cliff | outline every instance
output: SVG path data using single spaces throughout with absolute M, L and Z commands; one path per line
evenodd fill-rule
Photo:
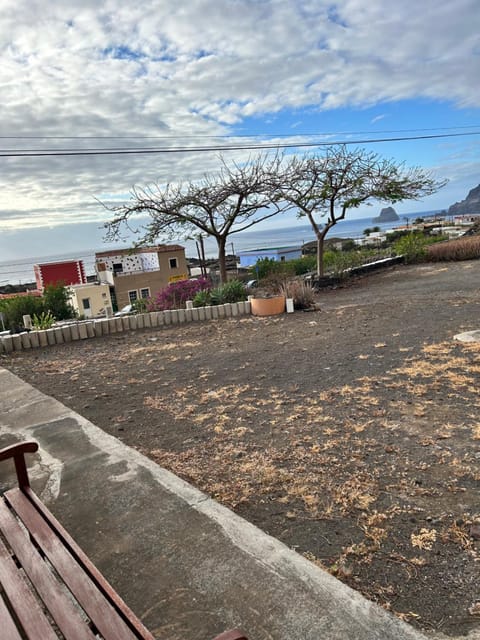
M 465 199 L 450 206 L 448 210 L 448 216 L 459 215 L 480 214 L 480 184 L 478 186 L 470 190 L 470 191 Z
M 381 210 L 380 215 L 372 219 L 372 222 L 377 223 L 382 223 L 398 221 L 400 219 L 393 207 L 386 207 Z

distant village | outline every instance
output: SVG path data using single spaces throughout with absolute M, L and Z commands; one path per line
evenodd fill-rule
M 61 283 L 68 287 L 70 302 L 78 316 L 85 318 L 109 317 L 120 310 L 127 309 L 137 301 L 150 298 L 174 282 L 207 275 L 215 281 L 219 264 L 214 260 L 207 260 L 203 257 L 186 259 L 184 247 L 178 244 L 161 244 L 131 249 L 117 249 L 95 253 L 95 274 L 87 276 L 82 260 L 40 263 L 34 266 L 35 283 L 28 285 L 7 285 L 0 288 L 0 298 L 22 295 L 41 295 L 47 285 Z M 453 238 L 463 235 L 467 227 L 480 220 L 480 214 L 463 214 L 455 216 L 438 215 L 422 218 L 382 231 L 377 227 L 365 229 L 362 237 L 349 240 L 359 246 L 375 246 L 387 241 L 390 234 L 408 230 L 427 230 L 432 234 L 441 234 Z M 295 259 L 315 251 L 315 242 L 297 246 L 259 248 L 227 256 L 227 268 L 231 276 L 247 278 L 250 271 L 257 261 L 266 258 L 282 262 Z M 341 249 L 346 239 L 332 238 L 328 242 L 331 248 Z
M 104 316 L 109 317 L 118 310 L 133 304 L 138 300 L 148 299 L 174 282 L 208 274 L 215 278 L 216 260 L 186 259 L 184 246 L 176 244 L 161 244 L 131 249 L 117 249 L 95 253 L 95 274 L 86 276 L 83 260 L 69 260 L 34 264 L 35 283 L 20 285 L 6 285 L 0 288 L 0 299 L 28 295 L 41 296 L 47 286 L 61 283 L 68 288 L 70 302 L 78 316 L 86 319 Z M 242 269 L 235 256 L 228 256 L 227 265 L 229 271 L 237 275 Z

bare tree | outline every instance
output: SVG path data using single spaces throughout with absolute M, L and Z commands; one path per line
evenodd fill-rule
M 317 240 L 317 276 L 324 276 L 324 240 L 331 228 L 344 219 L 349 211 L 370 200 L 375 200 L 393 203 L 409 199 L 417 199 L 432 194 L 444 185 L 447 181 L 436 181 L 430 173 L 418 168 L 407 168 L 390 159 L 383 159 L 379 155 L 363 149 L 349 150 L 345 145 L 329 147 L 324 155 L 298 158 L 294 157 L 289 163 L 286 175 L 279 184 L 283 198 L 296 208 L 300 217 L 307 217 L 315 233 Z M 324 223 L 319 222 L 323 217 Z
M 230 167 L 221 157 L 221 170 L 216 174 L 206 174 L 200 181 L 183 184 L 168 184 L 163 188 L 157 185 L 145 188 L 134 188 L 131 193 L 131 200 L 126 204 L 107 208 L 114 213 L 113 219 L 105 224 L 107 241 L 118 238 L 123 225 L 128 224 L 132 215 L 146 213 L 151 217 L 150 221 L 140 229 L 135 229 L 136 233 L 144 232 L 137 245 L 154 242 L 160 235 L 171 237 L 191 237 L 195 231 L 214 237 L 217 243 L 221 282 L 226 282 L 226 245 L 228 236 L 245 230 L 284 211 L 293 205 L 282 199 L 279 187 L 282 159 L 278 157 L 257 156 L 244 165 L 235 164 Z

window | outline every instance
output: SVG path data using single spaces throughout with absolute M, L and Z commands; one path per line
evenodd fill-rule
M 148 288 L 144 288 L 140 289 L 140 297 L 144 299 L 149 298 L 150 296 L 150 289 Z
M 137 290 L 132 290 L 128 292 L 128 294 L 129 300 L 131 304 L 136 301 L 138 297 L 138 293 Z
M 171 258 L 170 257 L 169 262 L 170 269 L 177 269 L 178 267 L 178 262 L 177 258 Z
M 90 309 L 90 299 L 88 298 L 84 299 L 82 299 L 82 306 L 84 310 L 86 310 Z
M 106 292 L 102 292 L 102 298 L 105 299 L 107 298 L 107 294 Z
M 114 274 L 120 273 L 123 272 L 123 264 L 121 263 L 113 263 L 113 270 Z

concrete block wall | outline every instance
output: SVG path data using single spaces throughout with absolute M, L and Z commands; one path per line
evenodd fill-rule
M 11 335 L 0 336 L 0 353 L 8 354 L 17 351 L 94 338 L 115 333 L 146 328 L 154 328 L 200 321 L 205 321 L 230 318 L 251 314 L 250 303 L 249 301 L 221 305 L 154 312 L 74 323 L 39 331 L 34 331 Z

